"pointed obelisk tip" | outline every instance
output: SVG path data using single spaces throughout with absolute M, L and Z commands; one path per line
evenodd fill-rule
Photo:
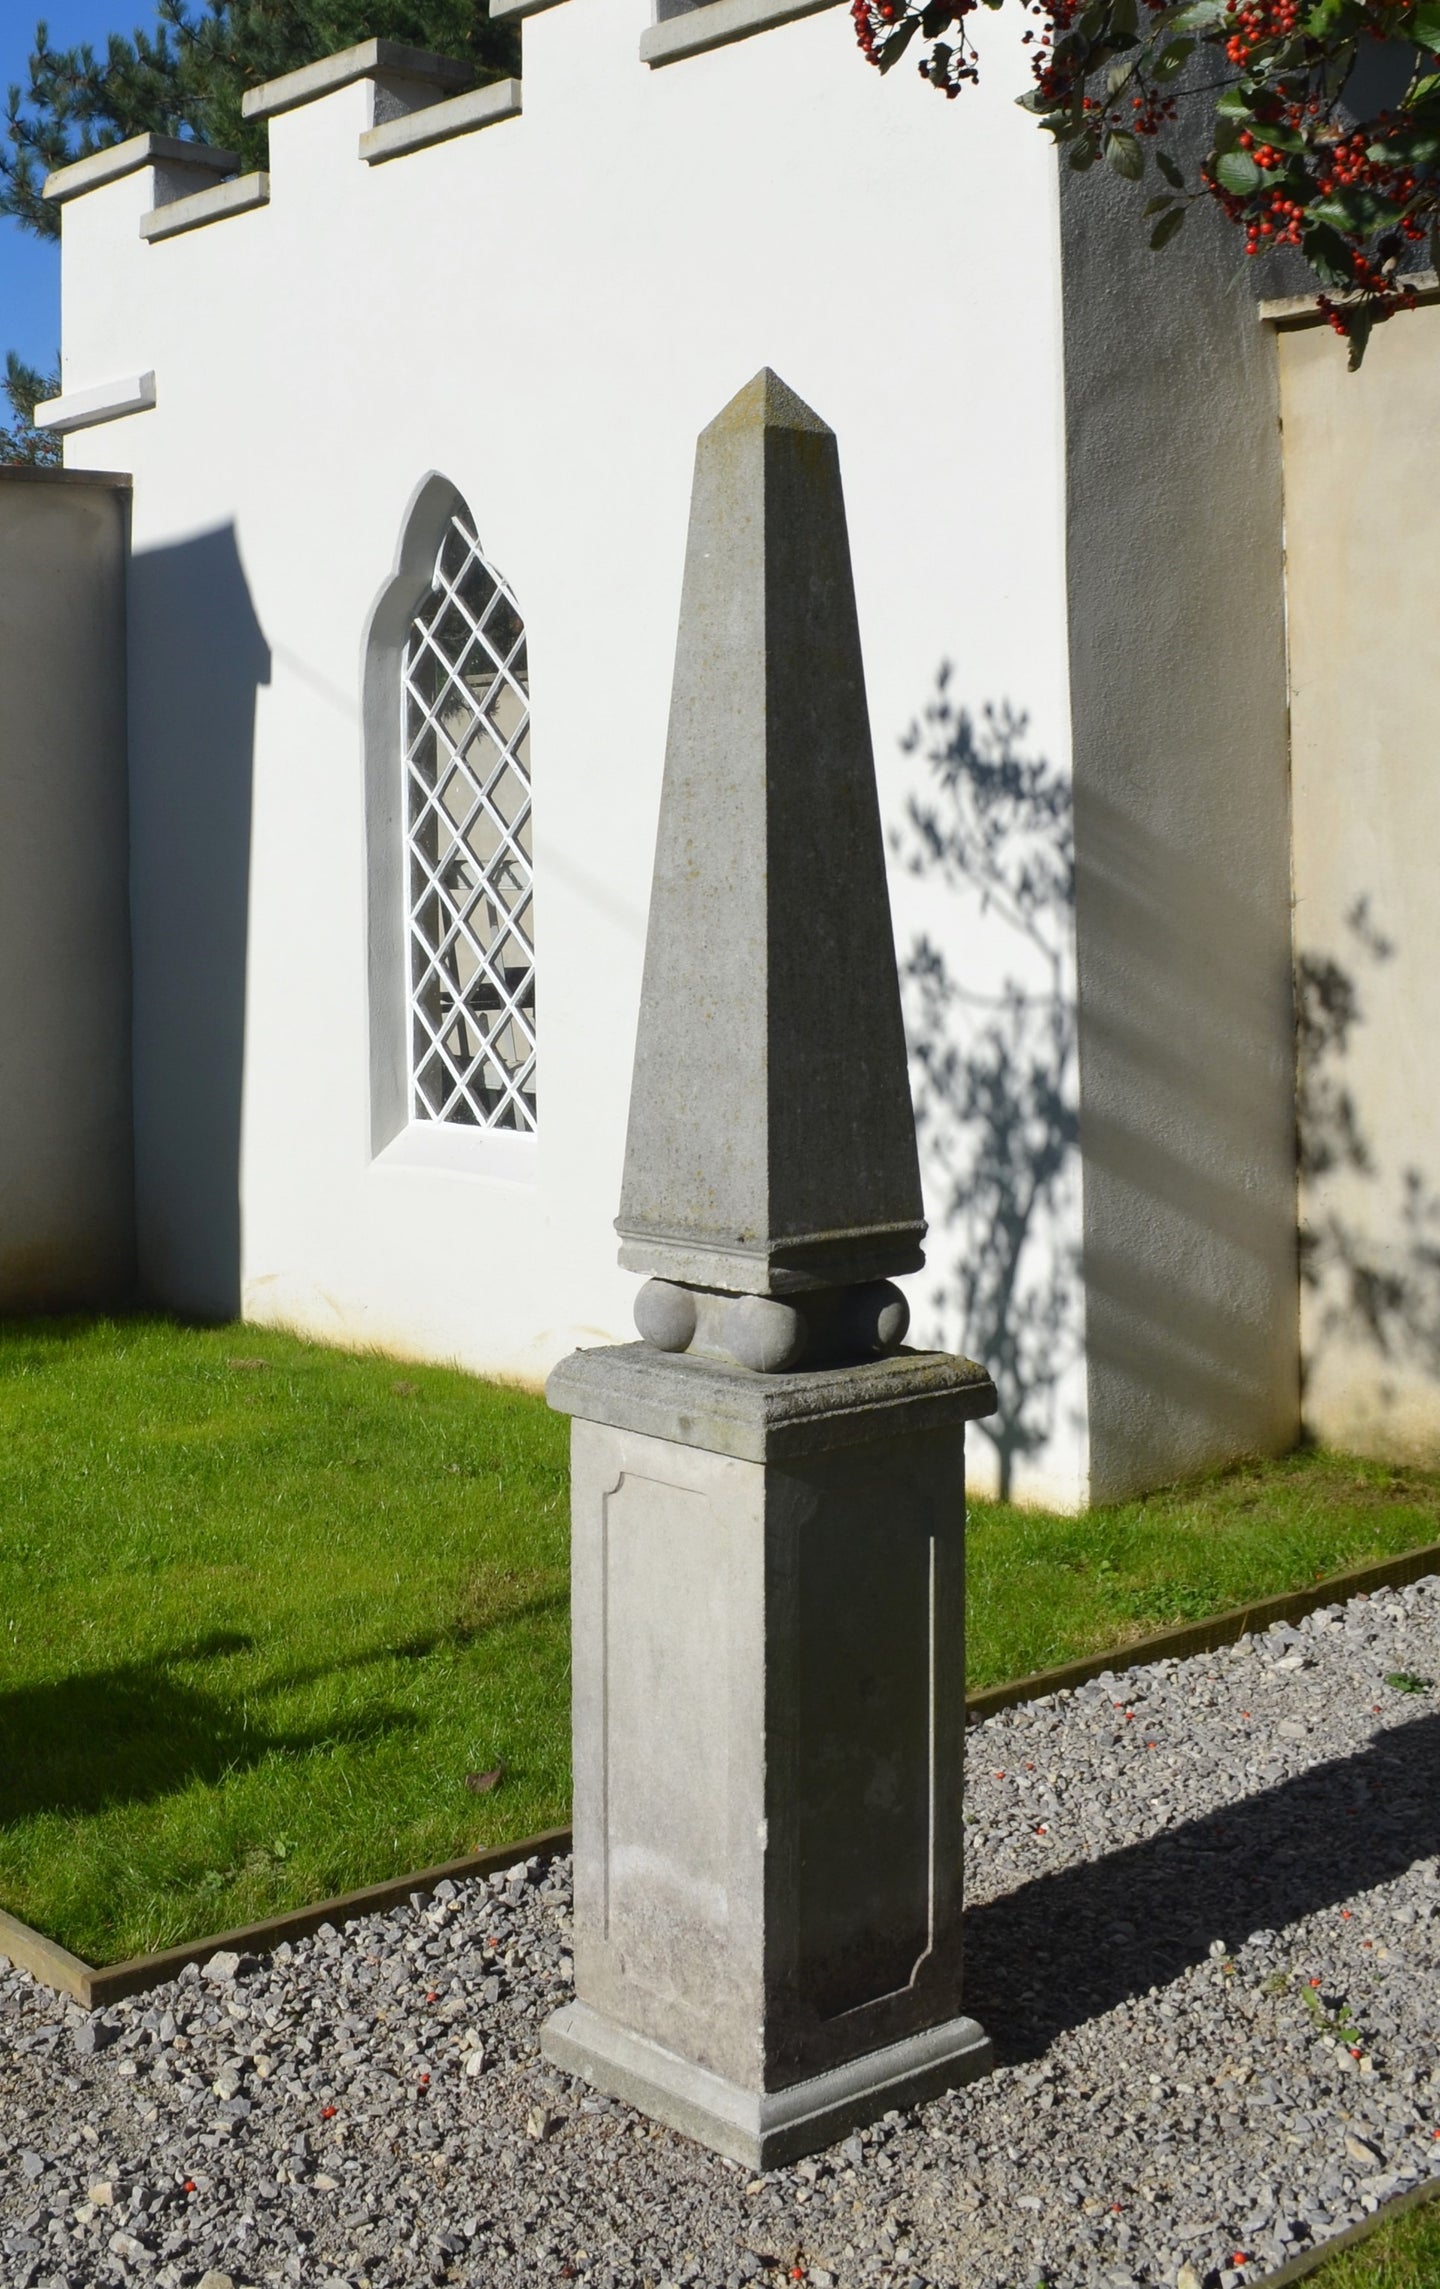
M 798 431 L 828 437 L 834 432 L 771 368 L 763 368 L 721 411 L 702 434 L 706 436 L 741 429 L 760 429 Z

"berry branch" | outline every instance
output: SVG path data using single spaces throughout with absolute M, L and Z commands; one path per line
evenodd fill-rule
M 1163 187 L 1146 205 L 1152 248 L 1168 245 L 1196 200 L 1212 200 L 1242 232 L 1247 254 L 1298 247 L 1325 289 L 1319 304 L 1358 367 L 1373 325 L 1416 303 L 1412 274 L 1427 243 L 1433 268 L 1440 258 L 1440 0 L 1197 0 L 1015 0 L 1035 22 L 1022 37 L 1031 50 L 1033 84 L 1020 99 L 1082 171 L 1101 160 L 1123 177 L 1141 184 L 1152 162 Z M 862 53 L 883 73 L 920 41 L 920 75 L 949 99 L 978 79 L 979 61 L 970 23 L 980 5 L 998 9 L 1005 0 L 850 0 Z M 1172 146 L 1182 103 L 1210 106 L 1209 149 L 1189 175 Z M 1390 103 L 1358 116 L 1366 72 L 1378 60 L 1396 84 Z

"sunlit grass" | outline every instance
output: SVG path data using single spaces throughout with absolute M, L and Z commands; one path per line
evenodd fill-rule
M 148 1321 L 0 1330 L 0 1904 L 92 1960 L 113 1960 L 562 1822 L 568 1802 L 566 1427 L 534 1395 L 479 1383 L 463 1373 L 336 1353 L 253 1328 L 197 1330 Z M 464 1779 L 505 1759 L 507 1773 L 493 1796 L 471 1795 Z
M 1312 2276 L 1316 2289 L 1436 2289 L 1440 2282 L 1440 2201 L 1432 2199 L 1323 2263 Z
M 1440 1541 L 1440 1474 L 1303 1450 L 1280 1460 L 1239 1464 L 1212 1478 L 1073 1517 L 980 1502 L 970 1505 L 968 1673 L 972 1688 L 993 1684 L 1265 1597 L 1306 1587 L 1327 1574 Z
M 0 1904 L 94 1962 L 118 1959 L 564 1823 L 569 1802 L 566 1425 L 538 1397 L 451 1371 L 335 1352 L 252 1327 L 201 1330 L 137 1321 L 0 1325 Z M 1440 1537 L 1440 1476 L 1304 1454 L 1075 1519 L 977 1502 L 971 1513 L 969 1675 L 983 1686 Z M 505 1761 L 495 1793 L 473 1795 L 464 1780 Z

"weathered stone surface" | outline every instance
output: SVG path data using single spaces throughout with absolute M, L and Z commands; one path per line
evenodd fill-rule
M 548 2023 L 542 2043 L 548 2058 L 611 2096 L 623 2100 L 753 2170 L 769 2170 L 828 2145 L 892 2108 L 910 2106 L 988 2073 L 993 2063 L 993 2045 L 975 2021 L 963 2016 L 846 2065 L 775 2092 L 748 2092 L 603 2018 L 579 2003 L 558 2011 Z
M 763 1462 L 580 1419 L 572 1432 L 576 2001 L 586 2009 L 546 2039 L 549 2056 L 755 2165 L 819 2142 L 895 2103 L 893 2046 L 927 2038 L 902 2072 L 953 2080 L 983 2069 L 989 2049 L 960 2011 L 961 1793 L 963 1751 L 963 1414 L 981 1392 L 955 1374 L 943 1395 L 952 1420 L 917 1434 L 871 1398 L 864 1444 L 842 1413 L 810 1417 L 810 1450 Z M 661 1369 L 759 1395 L 845 1377 L 762 1378 L 664 1360 Z M 812 2091 L 775 2115 L 765 2101 L 848 2067 L 840 2110 Z M 896 1361 L 920 1383 L 953 1362 Z
M 831 430 L 767 369 L 734 399 L 699 438 L 620 1215 L 623 1265 L 702 1287 L 771 1296 L 874 1279 L 919 1267 L 924 1224 L 863 673 L 836 443 Z
M 964 1701 L 964 1425 L 996 1404 L 984 1369 L 944 1355 L 898 1355 L 908 1310 L 883 1275 L 920 1262 L 920 1187 L 835 441 L 825 425 L 766 371 L 701 436 L 698 458 L 621 1212 L 622 1263 L 654 1273 L 635 1308 L 644 1343 L 572 1354 L 550 1376 L 550 1404 L 571 1415 L 575 1907 L 575 2003 L 548 2023 L 542 2046 L 553 2061 L 756 2168 L 794 2157 L 889 2109 L 985 2071 L 991 2046 L 960 2006 Z
M 737 1365 L 687 1354 L 673 1357 L 637 1343 L 572 1353 L 552 1370 L 545 1393 L 556 1411 L 749 1460 L 762 1461 L 870 1441 L 902 1429 L 926 1432 L 993 1413 L 997 1398 L 989 1375 L 975 1363 L 943 1353 L 909 1353 L 858 1365 L 799 1373 L 757 1375 Z

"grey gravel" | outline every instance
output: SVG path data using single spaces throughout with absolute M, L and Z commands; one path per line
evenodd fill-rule
M 400 2283 L 581 2281 L 595 2289 L 738 2289 L 784 2281 L 923 2289 L 1117 2289 L 1250 2283 L 1440 2169 L 1440 1694 L 1414 1680 L 1440 1677 L 1440 1579 L 1319 1613 L 1219 1654 L 1128 1671 L 995 1717 L 971 1731 L 968 1781 L 968 2005 L 996 2037 L 1000 2066 L 987 2081 L 851 2136 L 822 2156 L 756 2179 L 572 2083 L 538 2059 L 538 2026 L 568 1990 L 569 1863 L 537 1861 L 256 1958 L 219 1959 L 92 2021 L 6 1965 L 0 1979 L 0 2282 L 4 2289 L 144 2283 L 159 2289 L 386 2289 Z

